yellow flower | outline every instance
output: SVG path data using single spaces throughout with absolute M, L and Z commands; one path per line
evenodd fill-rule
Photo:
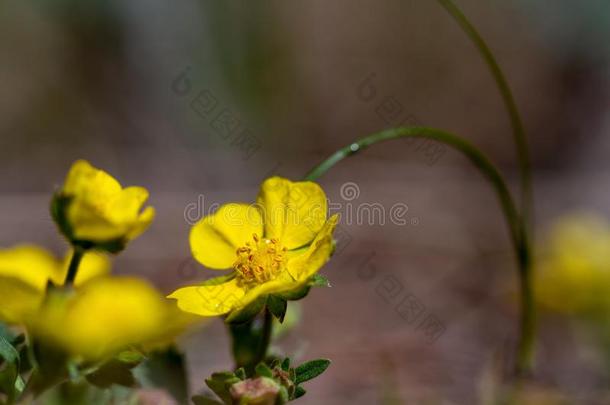
M 202 264 L 211 269 L 234 269 L 229 275 L 212 279 L 200 285 L 178 289 L 168 297 L 177 300 L 178 307 L 184 311 L 204 316 L 214 316 L 226 314 L 234 315 L 259 298 L 270 295 L 291 293 L 302 289 L 328 260 L 334 248 L 332 234 L 338 220 L 337 214 L 327 220 L 327 201 L 324 191 L 314 182 L 294 182 L 278 177 L 268 178 L 262 185 L 255 205 L 232 203 L 221 206 L 215 214 L 205 217 L 193 226 L 190 235 L 190 243 L 193 256 Z
M 135 238 L 145 231 L 154 218 L 155 213 L 154 208 L 149 206 L 142 210 L 143 205 L 148 198 L 148 191 L 141 187 L 130 187 L 122 188 L 119 182 L 107 173 L 93 167 L 87 161 L 79 160 L 73 164 L 68 174 L 63 187 L 54 199 L 52 213 L 62 232 L 73 244 L 80 245 L 86 248 L 92 245 L 109 244 L 116 245 L 115 251 L 120 250 L 127 241 Z
M 28 330 L 38 339 L 61 349 L 66 353 L 76 358 L 87 360 L 97 360 L 107 358 L 124 350 L 133 348 L 147 350 L 167 345 L 188 326 L 192 323 L 193 318 L 181 312 L 147 282 L 141 279 L 126 276 L 116 277 L 105 276 L 89 281 L 67 294 L 63 291 L 51 291 L 41 307 L 28 323 Z
M 34 314 L 43 300 L 48 283 L 51 282 L 56 285 L 63 285 L 72 253 L 67 254 L 63 261 L 57 258 L 45 249 L 32 245 L 20 245 L 6 249 L 0 249 L 0 295 L 3 301 L 0 311 L 0 319 L 6 322 L 22 324 Z M 92 252 L 85 254 L 74 284 L 79 285 L 91 279 L 108 273 L 110 268 L 109 258 L 99 253 Z
M 47 287 L 49 281 L 58 286 L 62 286 L 67 273 L 68 264 L 71 254 L 61 261 L 44 249 L 31 245 L 22 245 L 0 251 L 0 295 L 3 301 L 0 307 L 0 320 L 25 326 L 28 332 L 44 343 L 58 348 L 71 356 L 87 360 L 99 360 L 133 346 L 144 349 L 167 345 L 194 320 L 180 311 L 147 282 L 131 277 L 109 277 L 110 262 L 107 256 L 94 252 L 86 253 L 81 261 L 74 288 Z
M 578 313 L 602 311 L 608 311 L 610 307 L 610 223 L 603 217 L 592 214 L 574 214 L 562 218 L 553 225 L 547 245 L 542 250 L 542 254 L 538 264 L 537 281 L 537 295 L 540 302 L 545 306 L 550 309 L 566 313 Z

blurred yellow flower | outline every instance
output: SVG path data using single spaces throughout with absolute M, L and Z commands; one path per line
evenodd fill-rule
M 43 299 L 48 282 L 58 285 L 62 285 L 66 277 L 68 266 L 72 253 L 68 253 L 62 261 L 48 251 L 40 247 L 32 245 L 19 245 L 14 247 L 0 250 L 0 295 L 4 303 L 0 308 L 0 319 L 9 323 L 23 323 L 35 313 Z M 110 262 L 107 256 L 100 253 L 90 252 L 83 257 L 75 282 L 77 286 L 91 279 L 108 273 L 110 269 Z
M 113 277 L 107 276 L 94 279 L 84 284 L 70 293 L 60 290 L 52 291 L 37 312 L 28 323 L 28 328 L 32 334 L 46 343 L 59 348 L 74 357 L 87 360 L 97 360 L 106 358 L 127 349 L 149 350 L 168 345 L 191 324 L 193 319 L 180 311 L 168 301 L 152 286 L 144 280 L 132 277 Z
M 258 298 L 271 294 L 287 293 L 302 288 L 328 260 L 334 248 L 332 234 L 338 220 L 337 214 L 327 219 L 327 196 L 318 184 L 311 182 L 294 182 L 278 177 L 272 177 L 262 183 L 256 205 L 230 203 L 221 207 L 215 214 L 205 217 L 193 226 L 190 235 L 190 244 L 193 255 L 201 264 L 213 269 L 234 269 L 229 275 L 212 279 L 198 286 L 185 287 L 174 291 L 169 297 L 177 300 L 178 307 L 187 312 L 205 316 L 212 316 L 237 313 Z
M 87 161 L 79 160 L 73 164 L 68 174 L 63 187 L 54 199 L 53 214 L 60 227 L 62 232 L 72 243 L 83 244 L 114 242 L 118 241 L 123 244 L 144 232 L 154 219 L 155 211 L 153 207 L 147 207 L 142 211 L 143 206 L 148 197 L 148 191 L 141 187 L 130 187 L 122 188 L 119 182 L 107 173 L 93 167 Z
M 606 311 L 610 310 L 610 225 L 604 217 L 591 214 L 573 214 L 562 218 L 553 225 L 546 245 L 541 250 L 536 280 L 538 299 L 546 308 L 565 313 L 576 313 Z
M 130 277 L 109 277 L 110 262 L 107 256 L 93 252 L 86 253 L 81 261 L 74 288 L 47 287 L 49 281 L 60 287 L 64 282 L 71 253 L 61 261 L 42 248 L 30 245 L 22 245 L 0 251 L 0 295 L 3 301 L 0 311 L 0 320 L 13 324 L 23 325 L 35 338 L 76 358 L 88 360 L 99 360 L 131 347 L 147 350 L 168 344 L 192 322 L 193 318 L 180 311 L 158 291 L 145 281 Z

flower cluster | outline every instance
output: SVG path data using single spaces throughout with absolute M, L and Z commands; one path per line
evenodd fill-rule
M 26 402 L 40 395 L 58 396 L 61 403 L 77 402 L 74 397 L 67 398 L 65 384 L 81 386 L 82 401 L 115 386 L 136 387 L 156 382 L 171 392 L 179 402 L 187 402 L 188 394 L 182 358 L 173 346 L 175 339 L 201 317 L 225 316 L 235 343 L 235 360 L 240 367 L 237 373 L 215 374 L 207 384 L 228 403 L 255 404 L 284 403 L 305 394 L 299 384 L 320 374 L 329 364 L 316 361 L 295 370 L 290 368 L 288 358 L 281 365 L 267 354 L 274 317 L 283 323 L 288 301 L 304 298 L 311 287 L 328 284 L 317 272 L 331 256 L 334 246 L 332 236 L 338 217 L 326 217 L 326 195 L 314 182 L 293 182 L 276 176 L 262 183 L 256 206 L 230 203 L 193 226 L 189 237 L 194 258 L 211 270 L 230 269 L 228 274 L 208 280 L 200 285 L 180 288 L 166 298 L 146 280 L 138 277 L 112 275 L 110 255 L 117 254 L 150 226 L 155 214 L 154 207 L 144 207 L 149 192 L 141 187 L 124 187 L 107 173 L 80 159 L 73 164 L 62 187 L 52 198 L 51 215 L 71 247 L 64 258 L 58 258 L 42 247 L 26 244 L 0 249 L 0 291 L 3 301 L 0 311 L 0 360 L 9 365 L 0 370 L 0 392 L 10 403 L 20 400 Z M 181 384 L 165 380 L 167 372 L 178 365 Z M 219 391 L 218 374 L 238 378 Z M 259 314 L 263 314 L 263 328 L 257 326 Z M 154 375 L 161 362 L 161 377 Z

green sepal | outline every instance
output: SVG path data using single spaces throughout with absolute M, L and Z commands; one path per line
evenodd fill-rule
M 281 365 L 281 369 L 285 371 L 288 371 L 290 368 L 290 359 L 291 358 L 287 357 L 282 361 Z
M 280 323 L 283 323 L 287 308 L 287 300 L 277 296 L 273 295 L 269 295 L 267 299 L 267 308 L 275 318 L 277 318 Z
M 311 277 L 308 284 L 314 287 L 331 287 L 329 280 L 325 277 L 319 274 L 315 274 L 315 275 Z
M 285 292 L 274 294 L 274 295 L 285 300 L 292 301 L 300 300 L 306 297 L 309 293 L 312 287 L 331 287 L 329 280 L 325 277 L 319 274 L 315 274 L 308 279 L 306 283 L 305 283 L 293 290 Z
M 261 362 L 255 368 L 256 375 L 264 377 L 273 378 L 273 373 L 272 369 L 267 366 L 266 364 Z
M 276 405 L 281 405 L 286 403 L 290 401 L 290 399 L 291 395 L 289 394 L 288 390 L 285 386 L 281 386 L 280 389 L 278 396 L 276 400 Z
M 244 324 L 251 321 L 261 312 L 265 305 L 267 300 L 267 296 L 261 296 L 241 310 L 232 312 L 226 319 L 225 322 L 231 324 Z
M 235 371 L 235 375 L 242 381 L 246 379 L 247 377 L 245 370 L 242 366 Z
M 296 379 L 294 380 L 297 385 L 315 378 L 323 373 L 330 365 L 331 361 L 327 359 L 317 359 L 302 364 L 295 369 Z
M 205 380 L 206 385 L 220 398 L 226 403 L 230 404 L 232 400 L 231 395 L 229 390 L 232 385 L 236 383 L 241 381 L 234 373 L 230 372 L 220 372 L 214 373 L 211 377 Z
M 305 298 L 308 294 L 311 288 L 310 284 L 306 284 L 294 290 L 289 291 L 275 294 L 277 296 L 285 300 L 290 301 L 296 301 Z

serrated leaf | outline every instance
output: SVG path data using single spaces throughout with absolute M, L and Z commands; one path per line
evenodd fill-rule
M 267 299 L 267 305 L 266 303 L 268 309 L 275 318 L 277 318 L 280 323 L 283 323 L 287 308 L 287 300 L 277 296 L 273 295 L 269 295 Z
M 302 364 L 298 367 L 295 370 L 296 377 L 295 382 L 297 385 L 315 378 L 323 373 L 327 369 L 330 364 L 330 360 L 324 359 L 317 359 Z
M 258 376 L 266 377 L 271 378 L 273 377 L 273 371 L 264 363 L 260 363 L 255 367 L 255 371 Z

